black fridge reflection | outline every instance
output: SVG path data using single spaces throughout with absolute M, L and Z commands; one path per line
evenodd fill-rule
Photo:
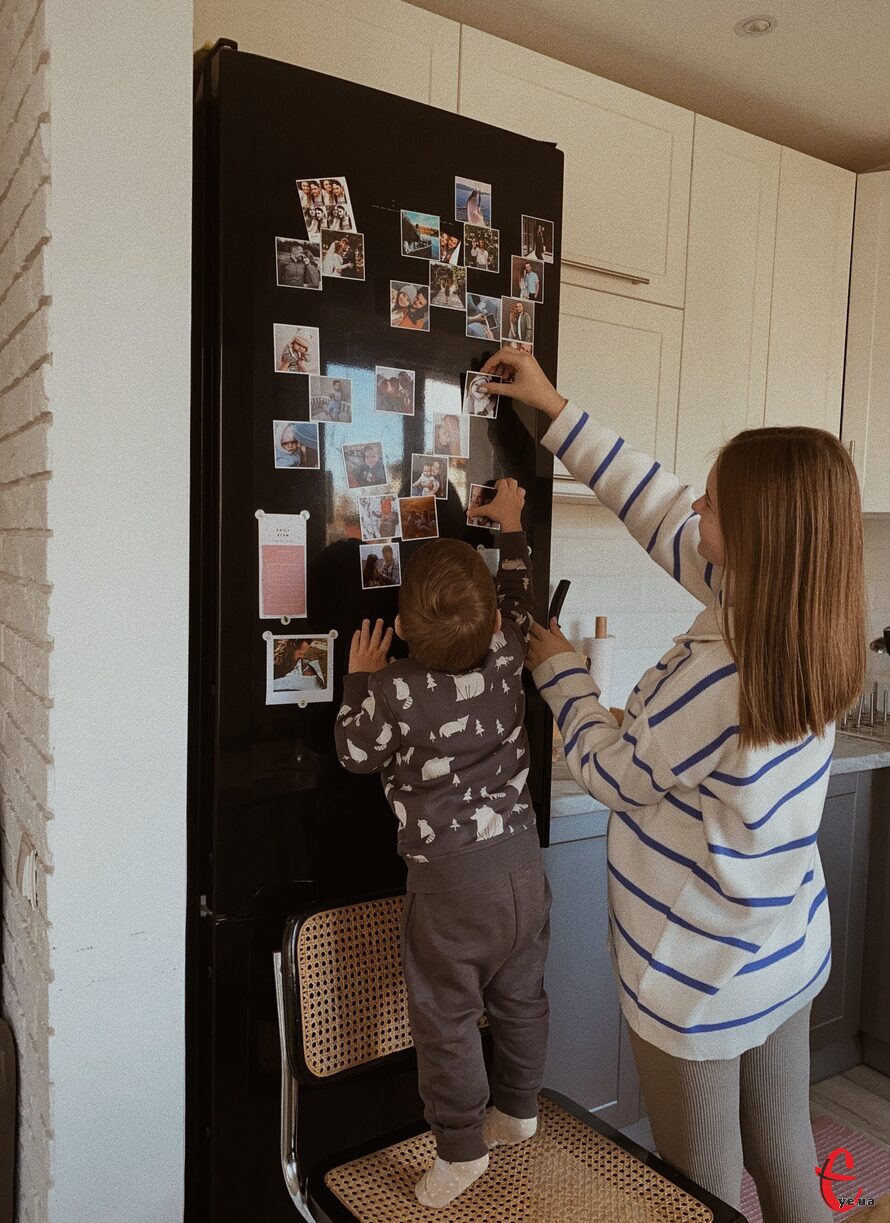
M 351 635 L 364 616 L 394 620 L 399 587 L 378 579 L 386 562 L 404 565 L 422 541 L 402 522 L 396 558 L 364 544 L 362 512 L 375 514 L 381 538 L 398 518 L 396 499 L 424 491 L 413 455 L 448 459 L 437 505 L 438 532 L 493 550 L 497 534 L 466 524 L 469 487 L 511 474 L 525 486 L 539 619 L 545 616 L 549 582 L 551 458 L 538 444 L 543 428 L 529 409 L 502 405 L 496 418 L 468 418 L 461 409 L 465 373 L 477 369 L 499 342 L 494 312 L 517 285 L 510 257 L 524 255 L 532 217 L 556 223 L 543 255 L 544 300 L 534 306 L 534 353 L 552 378 L 556 374 L 563 157 L 554 147 L 390 95 L 248 54 L 225 42 L 201 60 L 196 76 L 194 280 L 195 285 L 187 1043 L 187 1218 L 227 1221 L 294 1217 L 278 1164 L 278 1057 L 271 956 L 289 912 L 323 898 L 343 899 L 403 885 L 404 872 L 395 850 L 395 824 L 376 777 L 350 775 L 337 763 L 332 734 Z M 498 271 L 470 267 L 455 287 L 407 242 L 402 209 L 433 214 L 455 235 L 455 177 L 459 174 L 491 185 L 491 228 L 497 230 Z M 346 177 L 360 243 L 341 253 L 365 274 L 316 276 L 283 265 L 290 253 L 298 264 L 307 235 L 297 182 L 320 171 Z M 285 626 L 258 616 L 258 512 L 294 515 L 306 511 L 307 615 Z M 307 704 L 266 704 L 267 640 L 269 633 L 331 638 L 332 701 Z M 378 1097 L 337 1116 L 313 1118 L 319 1134 L 336 1125 L 339 1145 L 373 1136 L 379 1126 L 409 1121 L 421 1113 L 411 1071 L 381 1078 Z M 542 701 L 529 688 L 527 717 L 533 760 L 529 781 L 545 845 L 549 818 L 549 719 Z M 393 326 L 393 282 L 429 291 L 444 304 L 427 306 L 428 329 Z M 316 328 L 318 382 L 289 370 L 282 351 L 294 330 Z M 382 460 L 386 483 L 367 487 L 376 504 L 359 503 L 358 464 L 373 468 Z M 482 321 L 470 336 L 460 294 L 463 279 Z M 412 398 L 399 370 L 414 374 Z

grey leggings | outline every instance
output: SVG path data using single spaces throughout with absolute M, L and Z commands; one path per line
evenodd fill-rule
M 696 1061 L 674 1058 L 630 1033 L 656 1148 L 663 1159 L 735 1208 L 739 1209 L 743 1166 L 755 1180 L 765 1223 L 817 1223 L 834 1217 L 822 1198 L 814 1170 L 817 1161 L 809 1114 L 809 1004 L 786 1021 L 764 1044 L 730 1060 Z

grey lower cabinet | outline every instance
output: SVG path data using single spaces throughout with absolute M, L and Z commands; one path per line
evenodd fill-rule
M 872 775 L 872 811 L 861 1003 L 862 1062 L 890 1077 L 890 769 L 881 769 Z

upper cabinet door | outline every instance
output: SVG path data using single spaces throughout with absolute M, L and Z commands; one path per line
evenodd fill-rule
M 196 48 L 223 37 L 235 40 L 241 50 L 286 62 L 452 111 L 456 110 L 460 35 L 460 24 L 397 0 L 376 0 L 371 4 L 357 0 L 328 0 L 324 5 L 293 4 L 291 0 L 265 0 L 260 4 L 247 4 L 242 0 L 194 0 L 194 40 Z M 291 120 L 294 126 L 293 141 L 298 149 L 300 123 L 324 123 L 324 115 L 282 116 L 283 131 Z
M 840 434 L 849 275 L 856 178 L 854 173 L 787 148 L 782 148 L 773 278 L 765 425 L 807 424 Z
M 566 157 L 562 243 L 562 280 L 634 298 L 683 307 L 688 201 L 694 115 L 690 112 L 463 25 L 462 29 L 459 107 L 462 114 L 559 145 Z M 519 234 L 504 234 L 504 250 L 518 250 Z M 497 226 L 498 200 L 493 201 L 493 223 Z
M 847 341 L 842 437 L 852 453 L 862 486 L 862 508 L 867 512 L 890 512 L 890 175 L 890 171 L 859 175 L 856 198 Z
M 676 471 L 680 477 L 702 491 L 716 449 L 738 431 L 763 425 L 769 343 L 770 309 L 781 149 L 778 145 L 697 115 L 690 209 L 686 291 L 677 439 Z

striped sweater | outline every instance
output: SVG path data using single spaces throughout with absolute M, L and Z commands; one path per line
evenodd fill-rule
M 620 519 L 652 558 L 706 606 L 691 627 L 633 689 L 620 725 L 598 699 L 600 693 L 579 655 L 563 653 L 544 662 L 532 674 L 560 726 L 570 771 L 581 786 L 610 809 L 608 848 L 610 938 L 622 1007 L 629 1024 L 644 1039 L 673 1056 L 695 1060 L 732 1058 L 757 1045 L 824 987 L 830 967 L 830 924 L 823 873 L 816 842 L 830 771 L 835 727 L 797 742 L 745 750 L 738 743 L 738 673 L 720 630 L 722 571 L 698 555 L 698 519 L 691 507 L 695 493 L 569 402 L 543 441 Z

